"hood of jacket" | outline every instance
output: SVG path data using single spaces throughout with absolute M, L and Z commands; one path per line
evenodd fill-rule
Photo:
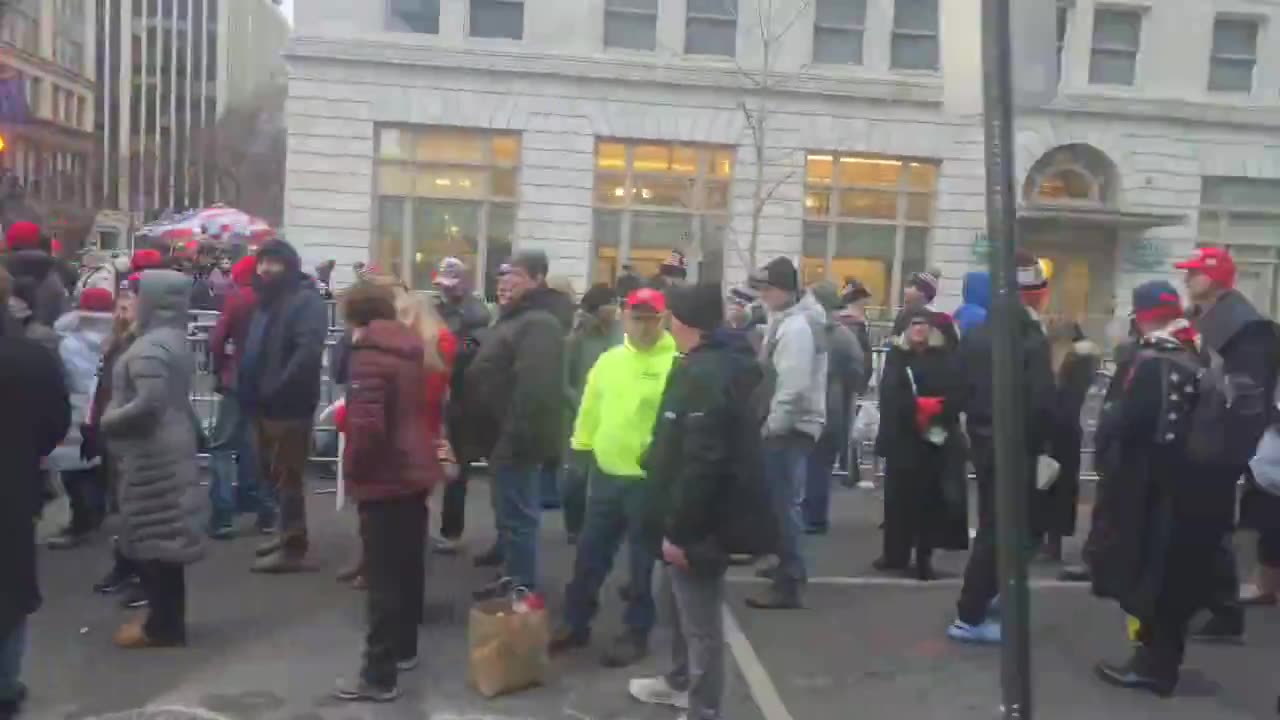
M 101 355 L 104 350 L 112 332 L 114 318 L 112 313 L 94 312 L 75 310 L 62 315 L 52 328 L 61 335 L 77 337 L 85 344 L 87 348 L 96 354 Z
M 230 273 L 232 280 L 237 287 L 251 287 L 256 273 L 257 260 L 256 256 L 251 255 L 242 258 L 233 265 Z
M 137 312 L 137 323 L 140 333 L 161 327 L 176 327 L 185 330 L 189 319 L 189 303 L 191 282 L 184 274 L 171 270 L 149 270 L 141 275 L 138 297 Z
M 42 281 L 54 268 L 56 264 L 56 259 L 42 250 L 34 249 L 27 249 L 9 253 L 5 259 L 5 264 L 8 271 L 15 279 L 28 278 L 37 282 Z
M 828 322 L 828 311 L 815 296 L 812 292 L 806 292 L 796 304 L 778 313 L 778 325 L 784 323 L 793 318 L 801 318 L 808 322 L 813 332 L 814 343 L 816 352 L 820 354 L 829 351 L 829 344 L 825 330 Z
M 723 350 L 731 353 L 744 355 L 747 360 L 755 363 L 755 351 L 745 330 L 726 327 L 720 327 L 708 335 L 690 354 L 703 350 Z
M 352 349 L 373 349 L 397 356 L 403 359 L 421 362 L 424 354 L 424 347 L 421 339 L 411 328 L 397 321 L 385 320 L 376 320 L 368 325 L 360 335 L 359 339 L 352 342 Z
M 514 318 L 529 311 L 542 310 L 549 312 L 559 321 L 563 330 L 567 333 L 572 327 L 575 310 L 572 300 L 567 296 L 555 289 L 544 286 L 540 286 L 532 289 L 523 294 L 518 300 L 509 304 L 503 315 L 504 320 Z
M 1246 325 L 1267 320 L 1239 291 L 1233 289 L 1226 292 L 1196 320 L 1195 325 L 1205 343 L 1216 352 L 1220 352 Z
M 976 271 L 968 273 L 964 276 L 962 290 L 962 297 L 965 304 L 975 305 L 984 309 L 989 309 L 991 300 L 991 279 L 989 272 Z

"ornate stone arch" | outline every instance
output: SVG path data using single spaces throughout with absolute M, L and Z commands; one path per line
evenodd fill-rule
M 1028 205 L 1067 205 L 1102 208 L 1113 208 L 1119 205 L 1119 171 L 1111 158 L 1096 147 L 1083 143 L 1072 143 L 1053 148 L 1038 157 L 1027 172 L 1022 188 L 1021 201 Z

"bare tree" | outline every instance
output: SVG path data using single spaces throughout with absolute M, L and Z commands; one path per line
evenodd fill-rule
M 779 42 L 794 29 L 814 0 L 756 0 L 757 18 L 756 28 L 760 44 L 759 65 L 745 69 L 739 62 L 738 70 L 746 85 L 746 97 L 740 103 L 750 135 L 755 162 L 752 192 L 751 225 L 748 254 L 748 269 L 756 267 L 761 219 L 764 209 L 781 186 L 790 180 L 795 173 L 794 169 L 769 184 L 765 178 L 772 98 L 776 76 L 774 65 L 777 59 Z
M 231 107 L 211 126 L 200 131 L 196 139 L 196 145 L 213 179 L 215 199 L 262 218 L 278 227 L 283 218 L 285 161 L 287 149 L 287 133 L 284 116 L 287 89 L 279 84 L 262 89 L 250 99 Z

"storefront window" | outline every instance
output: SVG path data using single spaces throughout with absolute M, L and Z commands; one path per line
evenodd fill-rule
M 1199 244 L 1228 248 L 1232 254 L 1238 267 L 1237 287 L 1263 312 L 1273 316 L 1280 312 L 1280 216 L 1280 181 L 1248 178 L 1205 177 L 1203 181 L 1201 208 L 1199 215 Z
M 593 243 L 595 254 L 592 281 L 613 283 L 626 265 L 645 278 L 655 274 L 674 248 L 686 253 L 691 281 L 718 283 L 722 280 L 732 172 L 735 153 L 733 149 L 704 146 L 615 141 L 604 141 L 597 143 L 594 197 L 595 202 Z
M 895 305 L 904 276 L 925 269 L 937 178 L 937 165 L 932 162 L 878 157 L 812 153 L 807 156 L 802 274 L 806 285 L 826 279 L 840 285 L 846 278 L 857 278 L 871 291 L 873 304 L 888 306 Z
M 377 170 L 378 220 L 373 252 L 376 264 L 399 276 L 417 290 L 429 289 L 435 267 L 443 257 L 458 257 L 474 270 L 476 283 L 491 299 L 496 293 L 496 268 L 511 251 L 514 229 L 520 146 L 516 135 L 454 129 L 388 127 L 379 129 Z

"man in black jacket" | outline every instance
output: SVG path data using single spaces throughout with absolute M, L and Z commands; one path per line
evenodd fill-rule
M 35 342 L 24 338 L 14 323 L 4 321 L 13 279 L 0 267 L 0 395 L 9 410 L 0 415 L 0 462 L 5 469 L 0 484 L 0 717 L 14 717 L 27 692 L 19 677 L 21 658 L 25 651 L 26 619 L 41 603 L 36 568 L 35 525 L 42 508 L 44 485 L 39 460 L 50 453 L 65 436 L 70 422 L 70 408 L 67 388 L 55 356 Z
M 436 302 L 436 308 L 459 343 L 459 349 L 455 358 L 451 378 L 447 422 L 447 430 L 456 448 L 466 446 L 458 440 L 466 432 L 461 411 L 466 401 L 463 378 L 479 347 L 480 336 L 491 323 L 491 315 L 483 301 L 471 291 L 472 278 L 464 262 L 456 257 L 447 257 L 440 262 L 433 282 L 439 293 Z M 446 554 L 456 552 L 465 528 L 465 510 L 470 463 L 477 458 L 459 457 L 460 474 L 458 478 L 446 486 L 442 498 L 440 540 L 434 550 Z
M 540 467 L 561 453 L 564 434 L 563 360 L 566 335 L 571 322 L 572 304 L 561 293 L 544 285 L 549 263 L 544 252 L 524 250 L 513 257 L 505 280 L 511 296 L 496 324 L 490 329 L 464 376 L 468 426 L 475 429 L 465 444 L 475 447 L 459 450 L 466 455 L 473 450 L 489 459 L 497 494 L 499 530 L 507 576 L 517 584 L 534 590 L 538 582 L 537 545 L 541 510 Z M 496 582 L 475 593 L 478 600 L 496 596 L 506 589 Z M 562 312 L 567 302 L 569 314 Z
M 1274 323 L 1261 315 L 1243 295 L 1235 289 L 1236 267 L 1230 254 L 1221 248 L 1200 248 L 1193 258 L 1175 265 L 1186 272 L 1186 284 L 1193 306 L 1194 324 L 1201 337 L 1201 347 L 1209 366 L 1220 368 L 1224 377 L 1250 385 L 1266 407 L 1270 408 L 1276 385 L 1277 363 L 1277 341 Z M 1244 638 L 1244 612 L 1238 601 L 1239 587 L 1235 557 L 1228 537 L 1219 551 L 1216 600 L 1212 607 L 1213 616 L 1191 635 L 1194 639 L 1213 642 L 1238 642 Z M 1223 458 L 1208 463 L 1202 471 L 1208 485 L 1234 484 L 1245 473 L 1247 462 L 1265 427 L 1267 415 L 1260 415 L 1254 427 L 1232 427 L 1231 435 L 1241 446 Z M 1226 528 L 1234 521 L 1234 508 L 1229 501 L 1212 509 Z
M 995 537 L 995 464 L 993 395 L 992 324 L 988 322 L 965 336 L 960 344 L 968 387 L 965 405 L 966 427 L 970 439 L 972 463 L 976 471 L 979 497 L 979 527 L 974 540 L 957 607 L 957 618 L 946 633 L 956 641 L 993 644 L 1001 641 L 1001 623 L 988 617 L 989 609 L 998 592 Z M 1049 300 L 1048 282 L 1037 257 L 1019 250 L 1017 273 L 1019 291 L 1027 312 L 1019 318 L 1018 335 L 1025 382 L 1023 421 L 1026 427 L 1026 480 L 1033 485 L 1036 457 L 1044 452 L 1054 417 L 1055 386 L 1052 374 L 1049 346 L 1039 318 Z
M 630 681 L 631 696 L 643 702 L 689 708 L 687 718 L 719 719 L 725 676 L 722 610 L 728 554 L 740 552 L 768 553 L 776 547 L 776 538 L 767 534 L 771 512 L 770 491 L 762 473 L 760 423 L 750 397 L 763 380 L 763 369 L 743 335 L 720 328 L 723 306 L 719 286 L 700 285 L 668 289 L 667 300 L 672 319 L 671 333 L 684 356 L 673 369 L 666 387 L 647 464 L 648 477 L 654 478 L 656 499 L 648 533 L 656 544 L 660 539 L 664 564 L 663 593 L 670 607 L 674 629 L 672 669 L 667 675 Z
M 261 478 L 269 478 L 279 495 L 279 536 L 257 548 L 259 559 L 251 569 L 260 573 L 300 572 L 308 546 L 303 473 L 311 445 L 311 434 L 320 392 L 322 358 L 328 331 L 328 313 L 313 280 L 301 272 L 301 261 L 293 247 L 283 240 L 270 240 L 259 249 L 254 286 L 258 299 L 247 333 L 238 378 L 240 397 L 245 412 L 254 418 Z

